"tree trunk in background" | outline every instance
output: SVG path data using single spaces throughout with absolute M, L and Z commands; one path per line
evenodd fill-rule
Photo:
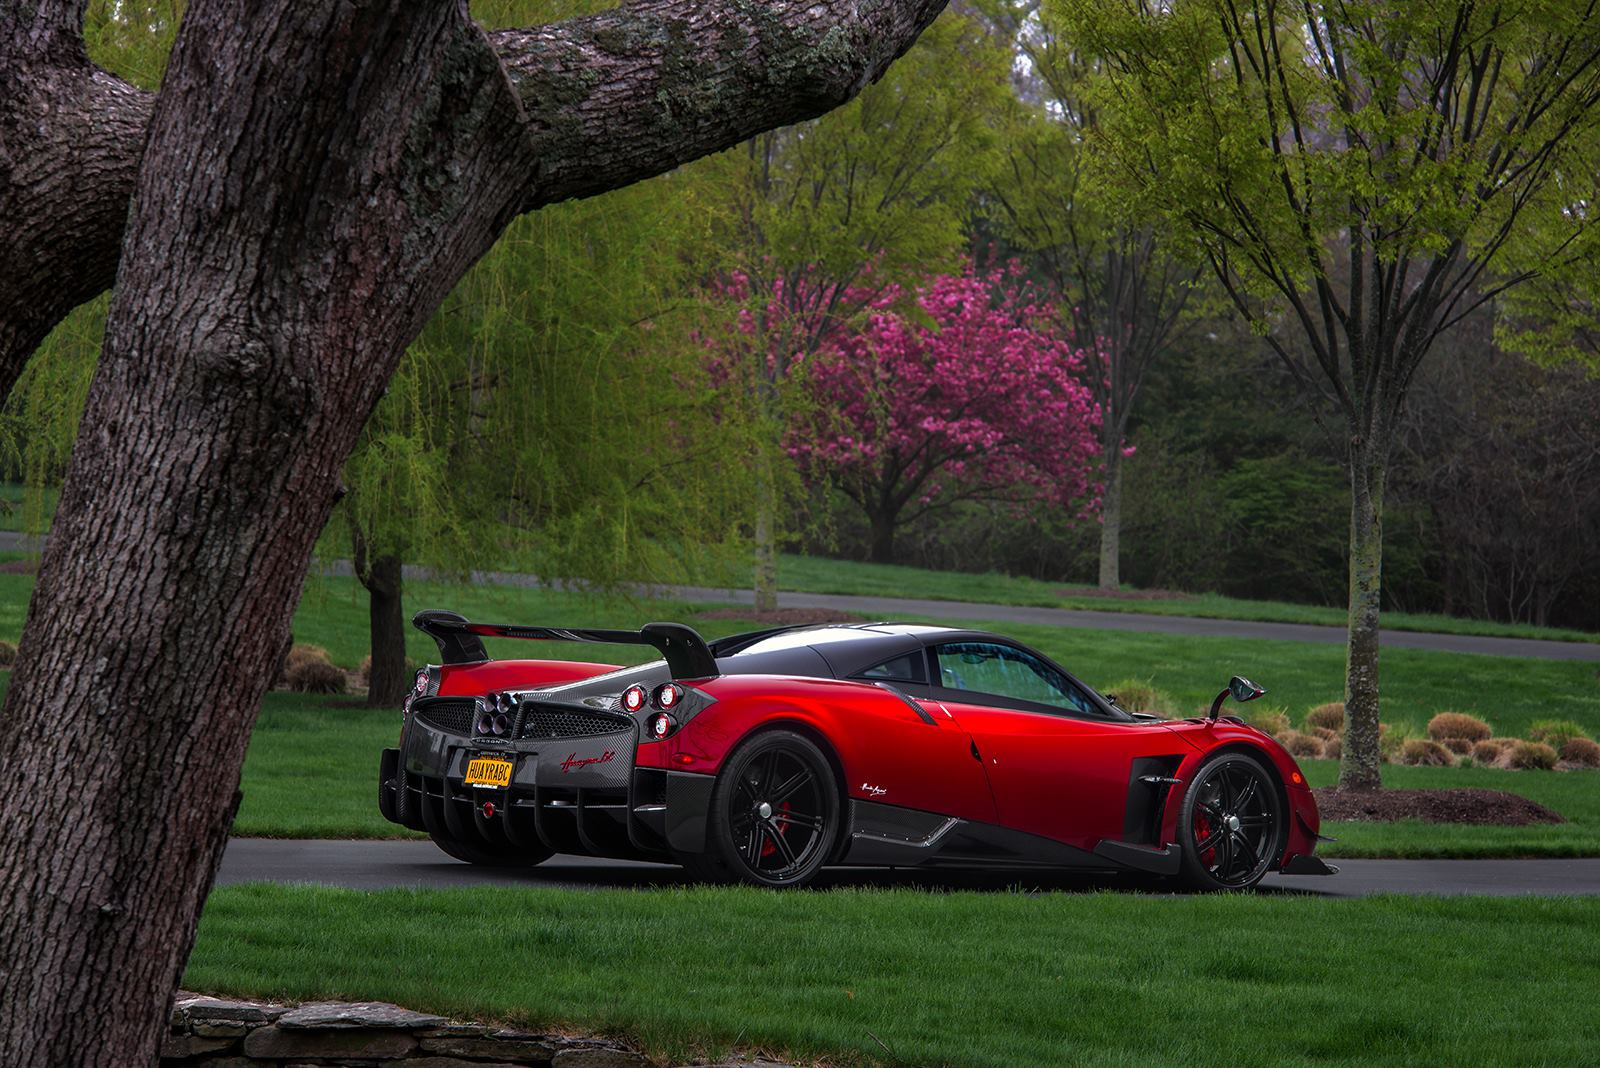
M 775 517 L 776 502 L 773 498 L 770 480 L 763 479 L 758 482 L 757 491 L 761 498 L 758 502 L 754 533 L 754 563 L 753 586 L 755 610 L 759 613 L 776 611 L 778 601 Z
M 371 661 L 367 701 L 368 707 L 398 707 L 413 683 L 405 658 L 405 621 L 403 609 L 403 562 L 398 555 L 384 555 L 372 560 L 361 581 L 369 593 L 369 613 Z
M 1349 599 L 1345 735 L 1338 784 L 1341 789 L 1366 790 L 1381 788 L 1379 729 L 1379 659 L 1382 541 L 1382 506 L 1386 445 L 1365 440 L 1352 451 L 1350 470 L 1352 494 L 1349 561 Z
M 897 521 L 897 514 L 885 508 L 880 508 L 870 513 L 870 538 L 869 559 L 874 563 L 889 564 L 894 562 L 894 546 Z
M 1105 466 L 1105 484 L 1101 504 L 1101 524 L 1098 585 L 1101 590 L 1114 591 L 1120 589 L 1120 542 L 1123 460 L 1120 441 L 1105 448 L 1103 455 Z

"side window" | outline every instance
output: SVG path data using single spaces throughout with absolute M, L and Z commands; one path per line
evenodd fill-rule
M 946 688 L 998 695 L 1097 717 L 1105 715 L 1091 699 L 1061 673 L 1034 655 L 1016 647 L 994 643 L 962 642 L 936 647 L 940 685 Z
M 859 677 L 867 679 L 921 683 L 925 683 L 925 672 L 923 666 L 924 654 L 919 650 L 883 662 L 860 673 Z

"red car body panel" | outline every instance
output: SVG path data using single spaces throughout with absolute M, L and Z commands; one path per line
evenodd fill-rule
M 475 696 L 494 691 L 512 689 L 522 690 L 576 681 L 618 670 L 617 666 L 598 663 L 553 660 L 509 659 L 466 665 L 445 665 L 437 669 L 440 674 L 437 694 L 441 696 Z

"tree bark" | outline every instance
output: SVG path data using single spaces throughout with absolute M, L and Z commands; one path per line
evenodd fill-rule
M 1379 729 L 1379 665 L 1383 495 L 1386 449 L 1377 443 L 1363 442 L 1352 450 L 1350 469 L 1352 495 L 1349 562 L 1349 600 L 1345 732 L 1338 785 L 1341 789 L 1368 790 L 1381 788 Z
M 565 173 L 559 138 L 536 123 L 493 50 L 457 0 L 387 0 L 331 6 L 319 0 L 195 0 L 187 11 L 149 127 L 101 358 L 0 718 L 0 827 L 0 947 L 0 1065 L 150 1065 L 232 818 L 245 749 L 261 698 L 283 655 L 314 541 L 331 511 L 342 466 L 405 347 L 450 288 L 551 174 Z M 706 22 L 661 22 L 639 43 L 633 95 L 610 94 L 592 104 L 600 110 L 686 108 L 685 128 L 723 124 L 730 145 L 769 122 L 806 119 L 876 76 L 942 6 L 942 0 L 858 6 L 841 2 L 732 7 L 759 21 L 732 65 L 733 39 L 706 38 Z M 696 48 L 705 48 L 706 97 L 659 99 L 662 57 L 698 70 Z M 594 147 L 622 134 L 638 116 L 605 126 Z M 70 811 L 51 803 L 64 778 L 73 783 Z M 598 88 L 544 114 L 576 114 Z M 680 13 L 683 5 L 654 3 L 630 10 Z M 683 153 L 704 152 L 707 141 L 686 136 Z
M 1115 591 L 1120 589 L 1120 542 L 1123 459 L 1120 440 L 1104 447 L 1105 482 L 1101 503 L 1101 523 L 1098 584 L 1100 590 Z
M 9 394 L 33 350 L 71 309 L 104 291 L 112 282 L 153 97 L 92 66 L 84 50 L 81 29 L 85 0 L 28 3 L 0 0 L 0 234 L 0 400 Z
M 870 512 L 870 531 L 869 560 L 874 563 L 890 564 L 894 562 L 894 549 L 897 514 L 884 507 Z

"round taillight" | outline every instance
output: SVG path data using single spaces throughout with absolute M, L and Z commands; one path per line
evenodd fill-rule
M 428 686 L 428 671 L 424 669 L 417 671 L 413 692 L 416 695 L 420 696 L 425 692 Z
M 621 699 L 624 709 L 629 712 L 638 712 L 644 707 L 647 697 L 645 689 L 638 685 L 633 685 L 624 691 Z
M 651 737 L 661 739 L 670 735 L 676 726 L 676 721 L 670 714 L 663 712 L 654 715 L 650 718 L 648 726 Z
M 653 702 L 658 709 L 668 710 L 676 706 L 682 698 L 682 689 L 673 683 L 666 683 L 656 688 L 653 697 Z

